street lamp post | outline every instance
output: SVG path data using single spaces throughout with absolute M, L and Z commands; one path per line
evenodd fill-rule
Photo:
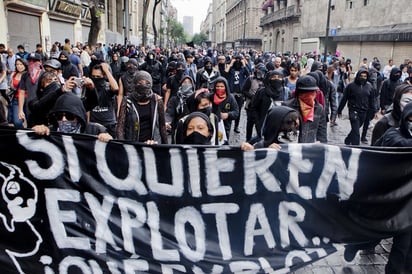
M 247 9 L 247 1 L 245 0 L 243 1 L 244 5 L 244 18 L 243 23 L 244 21 L 243 28 L 243 40 L 242 38 L 243 50 L 245 47 L 246 43 L 245 38 L 246 40 L 246 21 L 247 15 L 246 17 L 247 13 L 246 15 Z
M 325 44 L 324 51 L 324 61 L 326 64 L 327 60 L 327 47 L 329 36 L 330 26 L 330 22 L 331 4 L 331 0 L 329 0 L 328 3 L 327 19 L 326 26 Z

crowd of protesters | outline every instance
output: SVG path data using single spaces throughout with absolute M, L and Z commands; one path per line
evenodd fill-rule
M 0 89 L 1 95 L 0 124 L 20 128 L 29 128 L 41 135 L 49 135 L 51 130 L 67 133 L 79 133 L 95 135 L 102 141 L 107 142 L 113 139 L 143 142 L 149 144 L 178 144 L 223 145 L 229 144 L 229 136 L 240 133 L 239 123 L 241 110 L 246 109 L 246 140 L 240 145 L 243 150 L 266 147 L 280 149 L 282 143 L 327 143 L 327 125 L 337 127 L 343 110 L 347 105 L 351 129 L 344 141 L 346 145 L 370 144 L 366 137 L 370 123 L 379 114 L 384 116 L 374 126 L 370 145 L 411 146 L 412 134 L 411 104 L 412 100 L 412 62 L 407 59 L 397 68 L 390 59 L 385 67 L 376 56 L 370 63 L 365 57 L 359 66 L 352 64 L 351 60 L 337 54 L 324 57 L 310 53 L 301 55 L 264 53 L 252 49 L 238 51 L 230 50 L 222 52 L 213 49 L 193 48 L 176 48 L 172 50 L 118 45 L 103 45 L 99 43 L 91 47 L 77 43 L 73 45 L 67 38 L 63 44 L 55 42 L 47 54 L 39 43 L 34 52 L 26 52 L 23 45 L 17 46 L 17 52 L 0 43 Z M 410 267 L 406 255 L 411 256 L 411 235 L 407 233 L 395 238 L 393 251 L 387 268 L 389 273 L 394 273 L 403 267 Z M 361 247 L 349 247 L 345 257 L 351 259 Z M 402 114 L 403 109 L 408 109 L 408 114 Z

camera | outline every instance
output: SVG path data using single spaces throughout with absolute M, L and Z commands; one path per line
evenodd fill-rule
M 76 81 L 76 85 L 79 87 L 82 87 L 84 83 L 84 80 L 81 78 L 75 78 L 74 80 Z

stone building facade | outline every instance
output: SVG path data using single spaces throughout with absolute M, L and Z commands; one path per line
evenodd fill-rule
M 26 51 L 34 51 L 37 43 L 41 43 L 46 51 L 50 50 L 52 45 L 55 41 L 64 42 L 64 39 L 69 38 L 72 44 L 79 42 L 83 43 L 87 41 L 91 22 L 88 1 L 80 0 L 0 0 L 0 43 L 4 43 L 7 47 L 11 47 L 15 50 L 20 43 L 25 47 Z M 136 0 L 99 0 L 99 7 L 104 11 L 102 14 L 102 28 L 98 37 L 98 42 L 107 43 L 118 43 L 122 44 L 126 43 L 137 44 L 141 44 L 141 27 L 142 1 Z M 153 30 L 151 21 L 153 2 L 149 8 L 148 23 L 148 44 L 153 43 Z M 159 4 L 156 13 L 156 24 L 158 32 L 161 26 L 162 16 L 168 16 L 161 13 L 163 7 Z M 168 4 L 169 0 L 162 0 Z

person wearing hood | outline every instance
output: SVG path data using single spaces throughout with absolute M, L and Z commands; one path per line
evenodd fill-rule
M 253 145 L 247 142 L 241 143 L 241 149 L 245 151 L 261 148 L 271 148 L 279 150 L 281 149 L 280 143 L 281 144 L 298 143 L 299 135 L 299 128 L 300 122 L 299 115 L 297 111 L 289 107 L 285 106 L 275 106 L 268 111 L 262 127 L 262 140 L 261 140 Z
M 392 106 L 388 109 L 388 113 L 385 114 L 375 125 L 373 129 L 372 133 L 371 146 L 377 145 L 381 145 L 377 142 L 383 134 L 390 128 L 398 128 L 401 117 L 402 112 L 404 108 L 408 103 L 412 102 L 412 86 L 407 84 L 400 84 L 395 90 Z
M 49 124 L 36 125 L 32 127 L 36 134 L 41 135 L 49 135 L 50 131 L 54 131 L 71 134 L 75 133 L 80 134 L 87 134 L 97 136 L 98 139 L 103 142 L 107 142 L 113 139 L 111 135 L 107 133 L 106 128 L 100 124 L 94 123 L 88 123 L 87 120 L 86 111 L 80 98 L 72 92 L 68 92 L 59 97 L 50 111 L 48 116 Z
M 264 79 L 264 87 L 260 88 L 257 92 L 252 103 L 252 109 L 256 109 L 256 127 L 258 136 L 260 137 L 261 127 L 262 129 L 263 122 L 268 111 L 272 106 L 277 105 L 281 105 L 281 102 L 285 101 L 289 99 L 289 89 L 285 86 L 283 78 L 284 78 L 283 72 L 279 70 L 272 70 L 267 73 Z
M 203 145 L 213 145 L 212 142 L 214 134 L 214 127 L 209 117 L 205 114 L 201 112 L 193 112 L 186 116 L 184 120 L 182 120 L 181 126 L 176 134 L 183 135 L 178 139 L 182 140 L 176 143 L 180 144 Z
M 244 102 L 244 97 L 242 93 L 243 86 L 250 73 L 245 60 L 242 55 L 237 55 L 232 59 L 227 71 L 229 76 L 228 81 L 231 92 L 234 96 L 238 105 L 240 111 L 242 109 Z M 239 110 L 239 114 L 235 121 L 234 133 L 240 133 L 239 129 L 239 125 L 241 113 Z
M 336 89 L 333 84 L 321 70 L 321 67 L 318 67 L 318 70 L 313 71 L 318 74 L 319 78 L 318 88 L 322 91 L 324 99 L 324 104 L 326 119 L 327 122 L 329 122 L 333 125 L 335 122 L 337 114 L 337 104 L 335 99 L 336 97 Z M 314 66 L 311 67 L 314 68 Z
M 338 109 L 338 117 L 342 119 L 342 111 L 347 103 L 348 107 L 349 113 L 349 118 L 351 126 L 351 130 L 347 137 L 346 137 L 344 141 L 346 145 L 359 145 L 361 137 L 360 134 L 360 128 L 364 123 L 367 118 L 368 111 L 373 110 L 374 96 L 373 87 L 368 81 L 368 71 L 364 69 L 359 69 L 355 77 L 355 80 L 347 85 L 344 91 L 344 93 Z
M 77 68 L 72 64 L 69 58 L 69 53 L 66 51 L 64 50 L 60 52 L 60 53 L 58 61 L 61 63 L 62 75 L 65 80 L 67 80 L 73 76 L 75 77 L 79 77 L 79 73 Z
M 120 106 L 123 100 L 124 96 L 126 96 L 130 93 L 134 91 L 135 87 L 135 84 L 134 79 L 136 74 L 138 70 L 138 63 L 136 59 L 134 58 L 129 58 L 127 62 L 126 63 L 126 70 L 122 75 L 119 80 L 119 91 L 117 97 L 117 117 L 119 116 L 119 112 Z
M 157 143 L 162 144 L 167 144 L 167 136 L 163 100 L 159 95 L 152 92 L 152 79 L 150 74 L 145 71 L 138 71 L 135 76 L 134 83 L 135 89 L 127 95 L 125 100 L 123 100 L 120 106 L 117 129 L 117 138 L 121 140 L 125 140 L 141 142 L 145 142 L 149 144 L 153 144 Z
M 393 244 L 389 255 L 387 264 L 385 267 L 385 273 L 411 273 L 412 269 L 412 231 L 406 231 L 393 236 Z M 400 119 L 399 128 L 393 127 L 389 128 L 381 138 L 381 146 L 390 147 L 412 147 L 412 103 L 407 103 L 403 109 Z
M 389 106 L 392 105 L 394 92 L 397 86 L 401 84 L 401 80 L 400 80 L 402 72 L 401 71 L 398 67 L 393 67 L 390 73 L 389 79 L 384 80 L 380 93 L 380 101 L 381 115 L 385 114 Z
M 141 65 L 139 66 L 139 70 L 143 70 L 148 72 L 152 77 L 153 81 L 153 91 L 159 95 L 161 96 L 162 94 L 162 81 L 164 72 L 162 66 L 162 65 L 157 59 L 156 61 L 156 57 L 155 52 L 151 51 L 146 55 L 145 60 L 145 62 Z
M 176 68 L 175 73 L 168 77 L 166 84 L 166 89 L 164 99 L 164 109 L 166 110 L 170 99 L 176 96 L 180 86 L 182 80 L 185 74 L 185 64 L 182 62 L 178 61 L 176 64 Z
M 215 69 L 211 58 L 207 56 L 207 57 L 204 58 L 203 63 L 204 64 L 203 68 L 199 69 L 196 75 L 196 90 L 200 89 L 201 88 L 208 88 L 212 93 L 213 91 L 213 83 L 217 78 L 221 76 L 220 72 L 216 69 Z
M 232 120 L 234 120 L 238 117 L 239 113 L 239 109 L 234 96 L 230 93 L 230 89 L 226 79 L 223 77 L 219 77 L 214 81 L 214 85 L 213 87 L 214 93 L 211 95 L 213 99 L 212 102 L 212 112 L 216 114 L 222 121 L 223 119 L 227 138 L 229 138 L 230 129 L 231 129 Z
M 171 130 L 172 136 L 174 136 L 175 131 L 178 120 L 189 113 L 189 110 L 186 102 L 189 96 L 193 94 L 195 86 L 193 80 L 189 75 L 184 75 L 180 83 L 180 86 L 177 92 L 177 95 L 172 97 L 169 101 L 166 111 L 165 115 L 166 123 L 167 130 Z
M 303 75 L 297 81 L 296 86 L 295 97 L 282 103 L 282 105 L 287 106 L 295 110 L 299 113 L 300 120 L 299 129 L 299 134 L 298 143 L 314 143 L 316 142 L 327 143 L 327 136 L 325 112 L 323 106 L 316 101 L 316 93 L 319 88 L 314 77 L 307 75 Z
M 258 133 L 257 122 L 257 110 L 253 106 L 254 99 L 256 94 L 258 90 L 264 87 L 264 80 L 267 70 L 263 63 L 259 63 L 253 68 L 253 73 L 247 78 L 243 87 L 242 92 L 246 99 L 245 109 L 247 114 L 246 131 L 246 141 L 248 141 L 252 138 L 253 128 L 254 126 Z

